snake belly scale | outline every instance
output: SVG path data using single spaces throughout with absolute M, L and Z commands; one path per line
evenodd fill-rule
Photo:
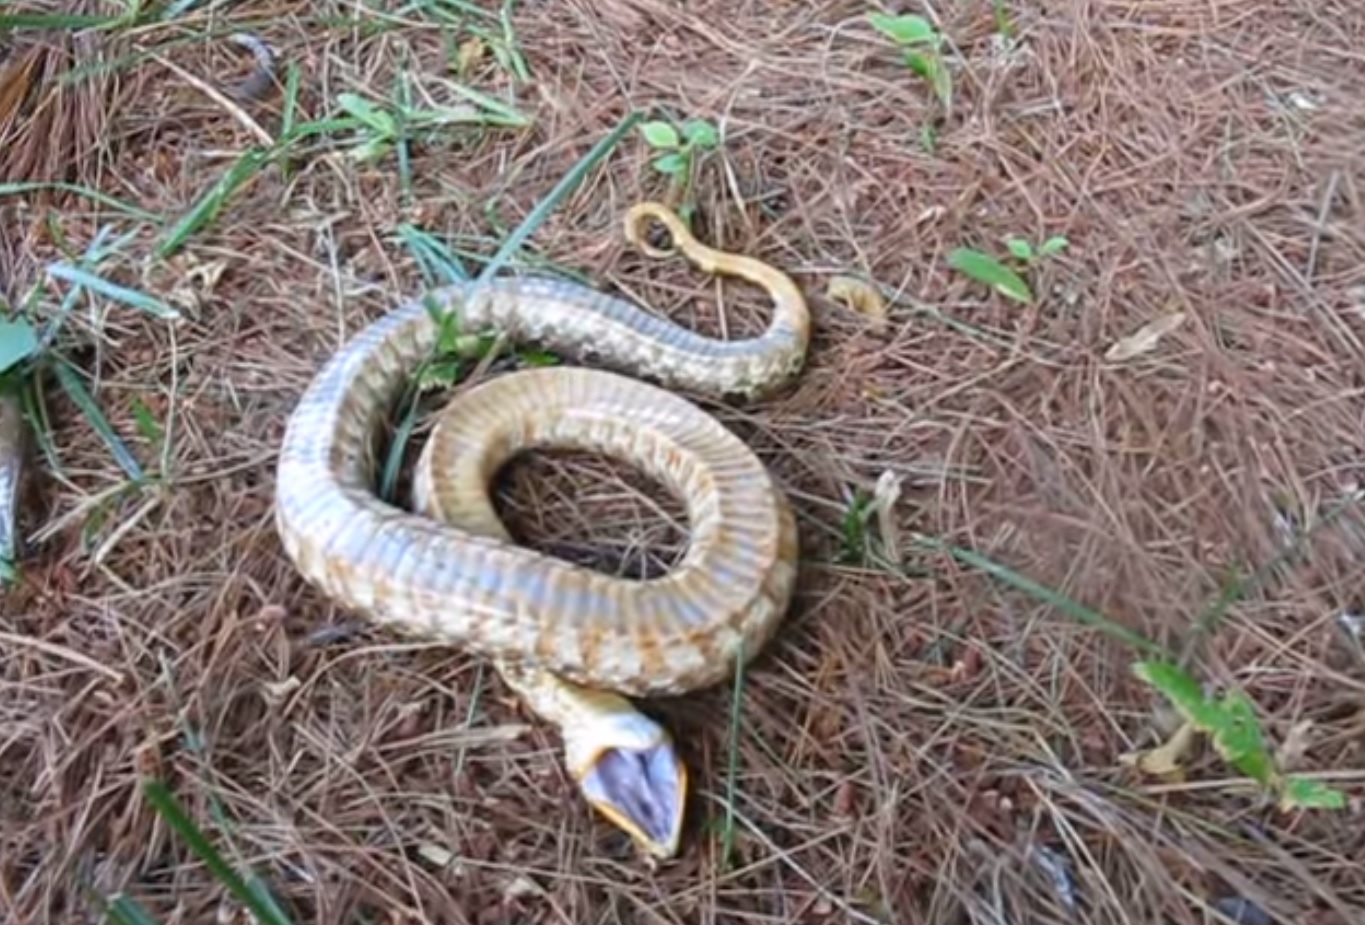
M 572 282 L 534 277 L 496 277 L 479 287 L 451 286 L 405 303 L 364 328 L 324 365 L 298 402 L 286 429 L 277 464 L 276 521 L 283 547 L 302 575 L 335 601 L 384 625 L 486 657 L 533 711 L 562 732 L 569 771 L 591 803 L 657 858 L 677 851 L 687 775 L 668 735 L 624 698 L 679 694 L 722 681 L 770 640 L 793 596 L 799 543 L 792 506 L 759 459 L 737 436 L 674 390 L 758 398 L 777 390 L 801 372 L 811 332 L 807 305 L 790 277 L 758 260 L 713 250 L 697 241 L 672 211 L 646 202 L 627 212 L 624 232 L 637 248 L 658 259 L 679 252 L 704 271 L 742 278 L 765 287 L 776 306 L 766 331 L 751 340 L 714 340 L 648 313 L 633 303 Z M 686 508 L 691 536 L 682 562 L 664 576 L 643 580 L 618 578 L 516 545 L 495 512 L 488 486 L 501 468 L 522 451 L 551 447 L 599 451 L 635 465 L 679 495 Z M 377 436 L 412 374 L 435 347 L 440 332 L 429 306 L 458 312 L 462 330 L 496 331 L 512 343 L 533 344 L 600 367 L 556 366 L 513 371 L 462 390 L 441 412 L 417 462 L 411 513 L 376 497 Z M 655 249 L 643 236 L 650 219 L 664 224 L 676 250 Z

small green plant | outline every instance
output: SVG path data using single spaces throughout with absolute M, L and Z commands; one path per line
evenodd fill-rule
M 925 17 L 915 14 L 890 15 L 874 12 L 868 14 L 868 20 L 875 29 L 901 48 L 906 65 L 932 87 L 945 113 L 951 110 L 953 94 L 953 81 L 942 54 L 943 37 Z
M 650 147 L 661 153 L 651 161 L 651 166 L 659 173 L 670 176 L 689 175 L 699 152 L 714 149 L 719 146 L 719 133 L 716 127 L 706 120 L 690 119 L 677 126 L 665 120 L 655 120 L 643 123 L 640 127 L 641 135 Z
M 841 538 L 840 549 L 837 559 L 840 563 L 863 565 L 866 561 L 870 552 L 871 540 L 869 534 L 869 524 L 876 511 L 873 495 L 861 489 L 855 489 L 853 496 L 850 500 L 841 523 Z
M 1002 38 L 1009 39 L 1013 37 L 1014 30 L 1010 15 L 1004 0 L 993 0 L 993 17 L 996 30 Z
M 999 258 L 974 248 L 959 247 L 950 252 L 947 259 L 950 267 L 1018 302 L 1029 304 L 1034 301 L 1034 293 L 1022 275 Z M 1027 268 L 1035 268 L 1046 260 L 1064 251 L 1070 244 L 1064 236 L 1052 236 L 1037 246 L 1018 236 L 1009 236 L 1004 240 L 1009 256 Z
M 1036 265 L 1047 259 L 1062 253 L 1069 245 L 1068 239 L 1063 236 L 1052 236 L 1036 246 L 1026 239 L 1015 236 L 1008 236 L 1005 241 L 1006 246 L 1012 256 L 1030 266 Z
M 671 184 L 670 194 L 683 200 L 678 210 L 680 216 L 686 223 L 691 221 L 696 206 L 691 199 L 691 186 L 695 166 L 701 155 L 720 146 L 719 130 L 712 123 L 694 117 L 678 125 L 664 120 L 653 120 L 640 124 L 641 136 L 649 147 L 659 153 L 649 162 L 655 171 L 670 178 Z
M 1229 691 L 1217 700 L 1209 697 L 1194 678 L 1172 662 L 1151 660 L 1134 663 L 1133 671 L 1138 678 L 1161 693 L 1181 715 L 1186 725 L 1209 737 L 1214 747 L 1223 760 L 1257 782 L 1268 792 L 1277 796 L 1282 809 L 1316 808 L 1339 809 L 1346 805 L 1344 794 L 1318 781 L 1284 773 L 1270 749 L 1252 703 L 1241 691 Z

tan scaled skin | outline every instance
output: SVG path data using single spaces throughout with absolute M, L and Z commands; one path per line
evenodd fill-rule
M 768 329 L 753 340 L 721 341 L 704 337 L 622 300 L 569 281 L 498 277 L 479 287 L 456 285 L 406 303 L 354 336 L 319 372 L 290 417 L 277 465 L 276 523 L 285 550 L 305 577 L 340 604 L 405 633 L 441 640 L 488 658 L 534 713 L 561 731 L 568 769 L 590 803 L 653 858 L 668 858 L 678 850 L 688 776 L 668 734 L 625 698 L 680 694 L 722 681 L 768 642 L 789 606 L 796 576 L 797 528 L 789 502 L 755 454 L 724 426 L 672 390 L 756 398 L 772 392 L 800 374 L 810 337 L 809 309 L 787 275 L 754 259 L 715 251 L 697 241 L 678 217 L 659 204 L 642 203 L 625 216 L 625 237 L 652 258 L 670 256 L 643 239 L 649 219 L 665 225 L 677 250 L 704 271 L 739 277 L 766 288 L 776 306 Z M 545 446 L 603 452 L 638 466 L 684 498 L 693 534 L 683 562 L 666 576 L 642 581 L 619 579 L 516 546 L 488 497 L 491 479 L 516 453 Z M 418 462 L 412 513 L 376 498 L 374 437 L 411 374 L 436 345 L 438 329 L 430 308 L 460 311 L 462 331 L 498 331 L 509 343 L 538 346 L 607 369 L 561 366 L 521 370 L 465 389 L 443 410 Z

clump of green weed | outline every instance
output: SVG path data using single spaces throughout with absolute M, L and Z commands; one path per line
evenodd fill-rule
M 1185 729 L 1192 729 L 1208 737 L 1222 759 L 1258 783 L 1264 791 L 1277 797 L 1281 809 L 1319 808 L 1340 809 L 1346 805 L 1345 796 L 1339 791 L 1319 781 L 1285 772 L 1270 749 L 1253 704 L 1243 691 L 1230 690 L 1218 698 L 1210 697 L 1195 679 L 1175 664 L 1160 659 L 1136 662 L 1132 668 L 1137 677 L 1161 693 L 1182 717 Z M 1181 732 L 1171 742 L 1184 741 Z

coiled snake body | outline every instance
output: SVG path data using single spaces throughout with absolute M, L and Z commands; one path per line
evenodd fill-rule
M 376 435 L 410 375 L 436 344 L 438 325 L 422 299 L 410 301 L 366 327 L 322 368 L 291 415 L 278 459 L 276 517 L 284 548 L 304 576 L 340 604 L 402 631 L 449 642 L 488 659 L 529 707 L 562 733 L 567 766 L 588 801 L 655 857 L 671 857 L 679 843 L 688 774 L 667 733 L 624 698 L 681 693 L 721 681 L 767 643 L 788 607 L 796 577 L 797 530 L 790 504 L 754 453 L 738 437 L 669 388 L 759 397 L 800 373 L 810 335 L 806 302 L 786 274 L 750 258 L 721 253 L 696 242 L 676 215 L 647 202 L 627 213 L 626 236 L 650 257 L 670 254 L 646 244 L 643 225 L 651 218 L 665 225 L 677 249 L 704 271 L 740 277 L 765 287 L 776 305 L 765 333 L 747 341 L 716 341 L 651 315 L 629 302 L 566 281 L 498 277 L 476 291 L 458 286 L 433 293 L 438 307 L 459 310 L 462 329 L 499 331 L 512 342 L 535 343 L 577 359 L 653 378 L 655 386 L 607 369 L 560 366 L 517 371 L 467 389 L 444 408 L 418 461 L 412 513 L 382 502 L 373 492 Z M 490 503 L 488 486 L 499 469 L 520 451 L 551 446 L 603 452 L 635 464 L 684 498 L 692 535 L 682 564 L 662 577 L 640 581 L 616 578 L 515 545 Z

